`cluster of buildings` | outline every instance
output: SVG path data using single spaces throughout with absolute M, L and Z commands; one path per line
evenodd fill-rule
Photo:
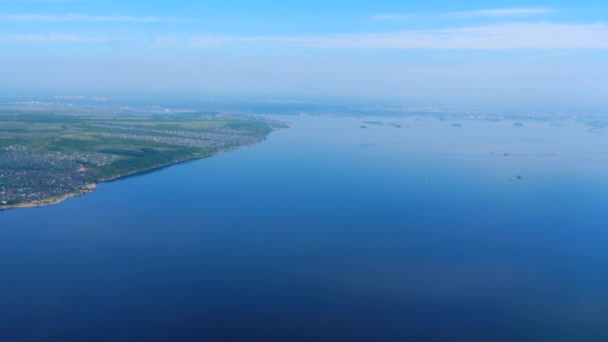
M 0 208 L 20 203 L 38 201 L 67 194 L 83 187 L 91 181 L 91 175 L 86 172 L 86 165 L 94 165 L 99 166 L 111 163 L 116 157 L 99 153 L 71 152 L 53 152 L 38 156 L 31 153 L 26 146 L 18 145 L 12 145 L 0 149 Z

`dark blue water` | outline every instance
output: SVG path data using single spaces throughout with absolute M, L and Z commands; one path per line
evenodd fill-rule
M 341 341 L 466 340 L 608 340 L 608 163 L 605 136 L 590 134 L 577 125 L 516 127 L 494 123 L 468 122 L 456 129 L 449 122 L 407 119 L 386 119 L 404 124 L 400 130 L 386 125 L 360 128 L 361 118 L 291 118 L 292 128 L 273 133 L 265 143 L 144 175 L 101 185 L 96 192 L 54 206 L 0 212 L 0 341 Z

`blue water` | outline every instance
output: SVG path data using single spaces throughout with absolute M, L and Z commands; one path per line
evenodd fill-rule
M 451 122 L 409 118 L 377 119 L 404 124 L 402 129 L 374 125 L 362 130 L 360 118 L 283 117 L 293 123 L 290 129 L 275 132 L 264 143 L 139 176 L 100 185 L 97 191 L 53 206 L 0 212 L 0 341 L 339 341 L 468 340 L 608 340 L 608 158 L 605 135 L 591 134 L 578 124 L 527 124 L 522 127 L 499 123 L 464 121 L 462 127 L 451 127 Z

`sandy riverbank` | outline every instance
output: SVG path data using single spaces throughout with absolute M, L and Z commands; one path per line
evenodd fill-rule
M 0 206 L 0 211 L 5 210 L 19 208 L 38 207 L 56 204 L 61 202 L 69 198 L 83 195 L 90 192 L 94 191 L 97 187 L 97 185 L 92 183 L 93 184 L 88 184 L 81 188 L 70 193 L 58 196 L 47 198 L 42 200 L 27 202 L 20 203 L 14 205 Z

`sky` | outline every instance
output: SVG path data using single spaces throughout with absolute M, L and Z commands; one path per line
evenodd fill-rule
M 296 2 L 228 0 L 218 1 L 10 0 L 0 0 L 0 89 L 4 94 L 36 91 L 66 94 L 125 95 L 155 94 L 209 97 L 256 97 L 264 99 L 308 100 L 313 99 L 361 99 L 389 103 L 440 105 L 525 106 L 572 109 L 608 109 L 608 2 L 602 1 L 465 1 L 403 1 L 385 0 L 363 1 L 308 1 Z

